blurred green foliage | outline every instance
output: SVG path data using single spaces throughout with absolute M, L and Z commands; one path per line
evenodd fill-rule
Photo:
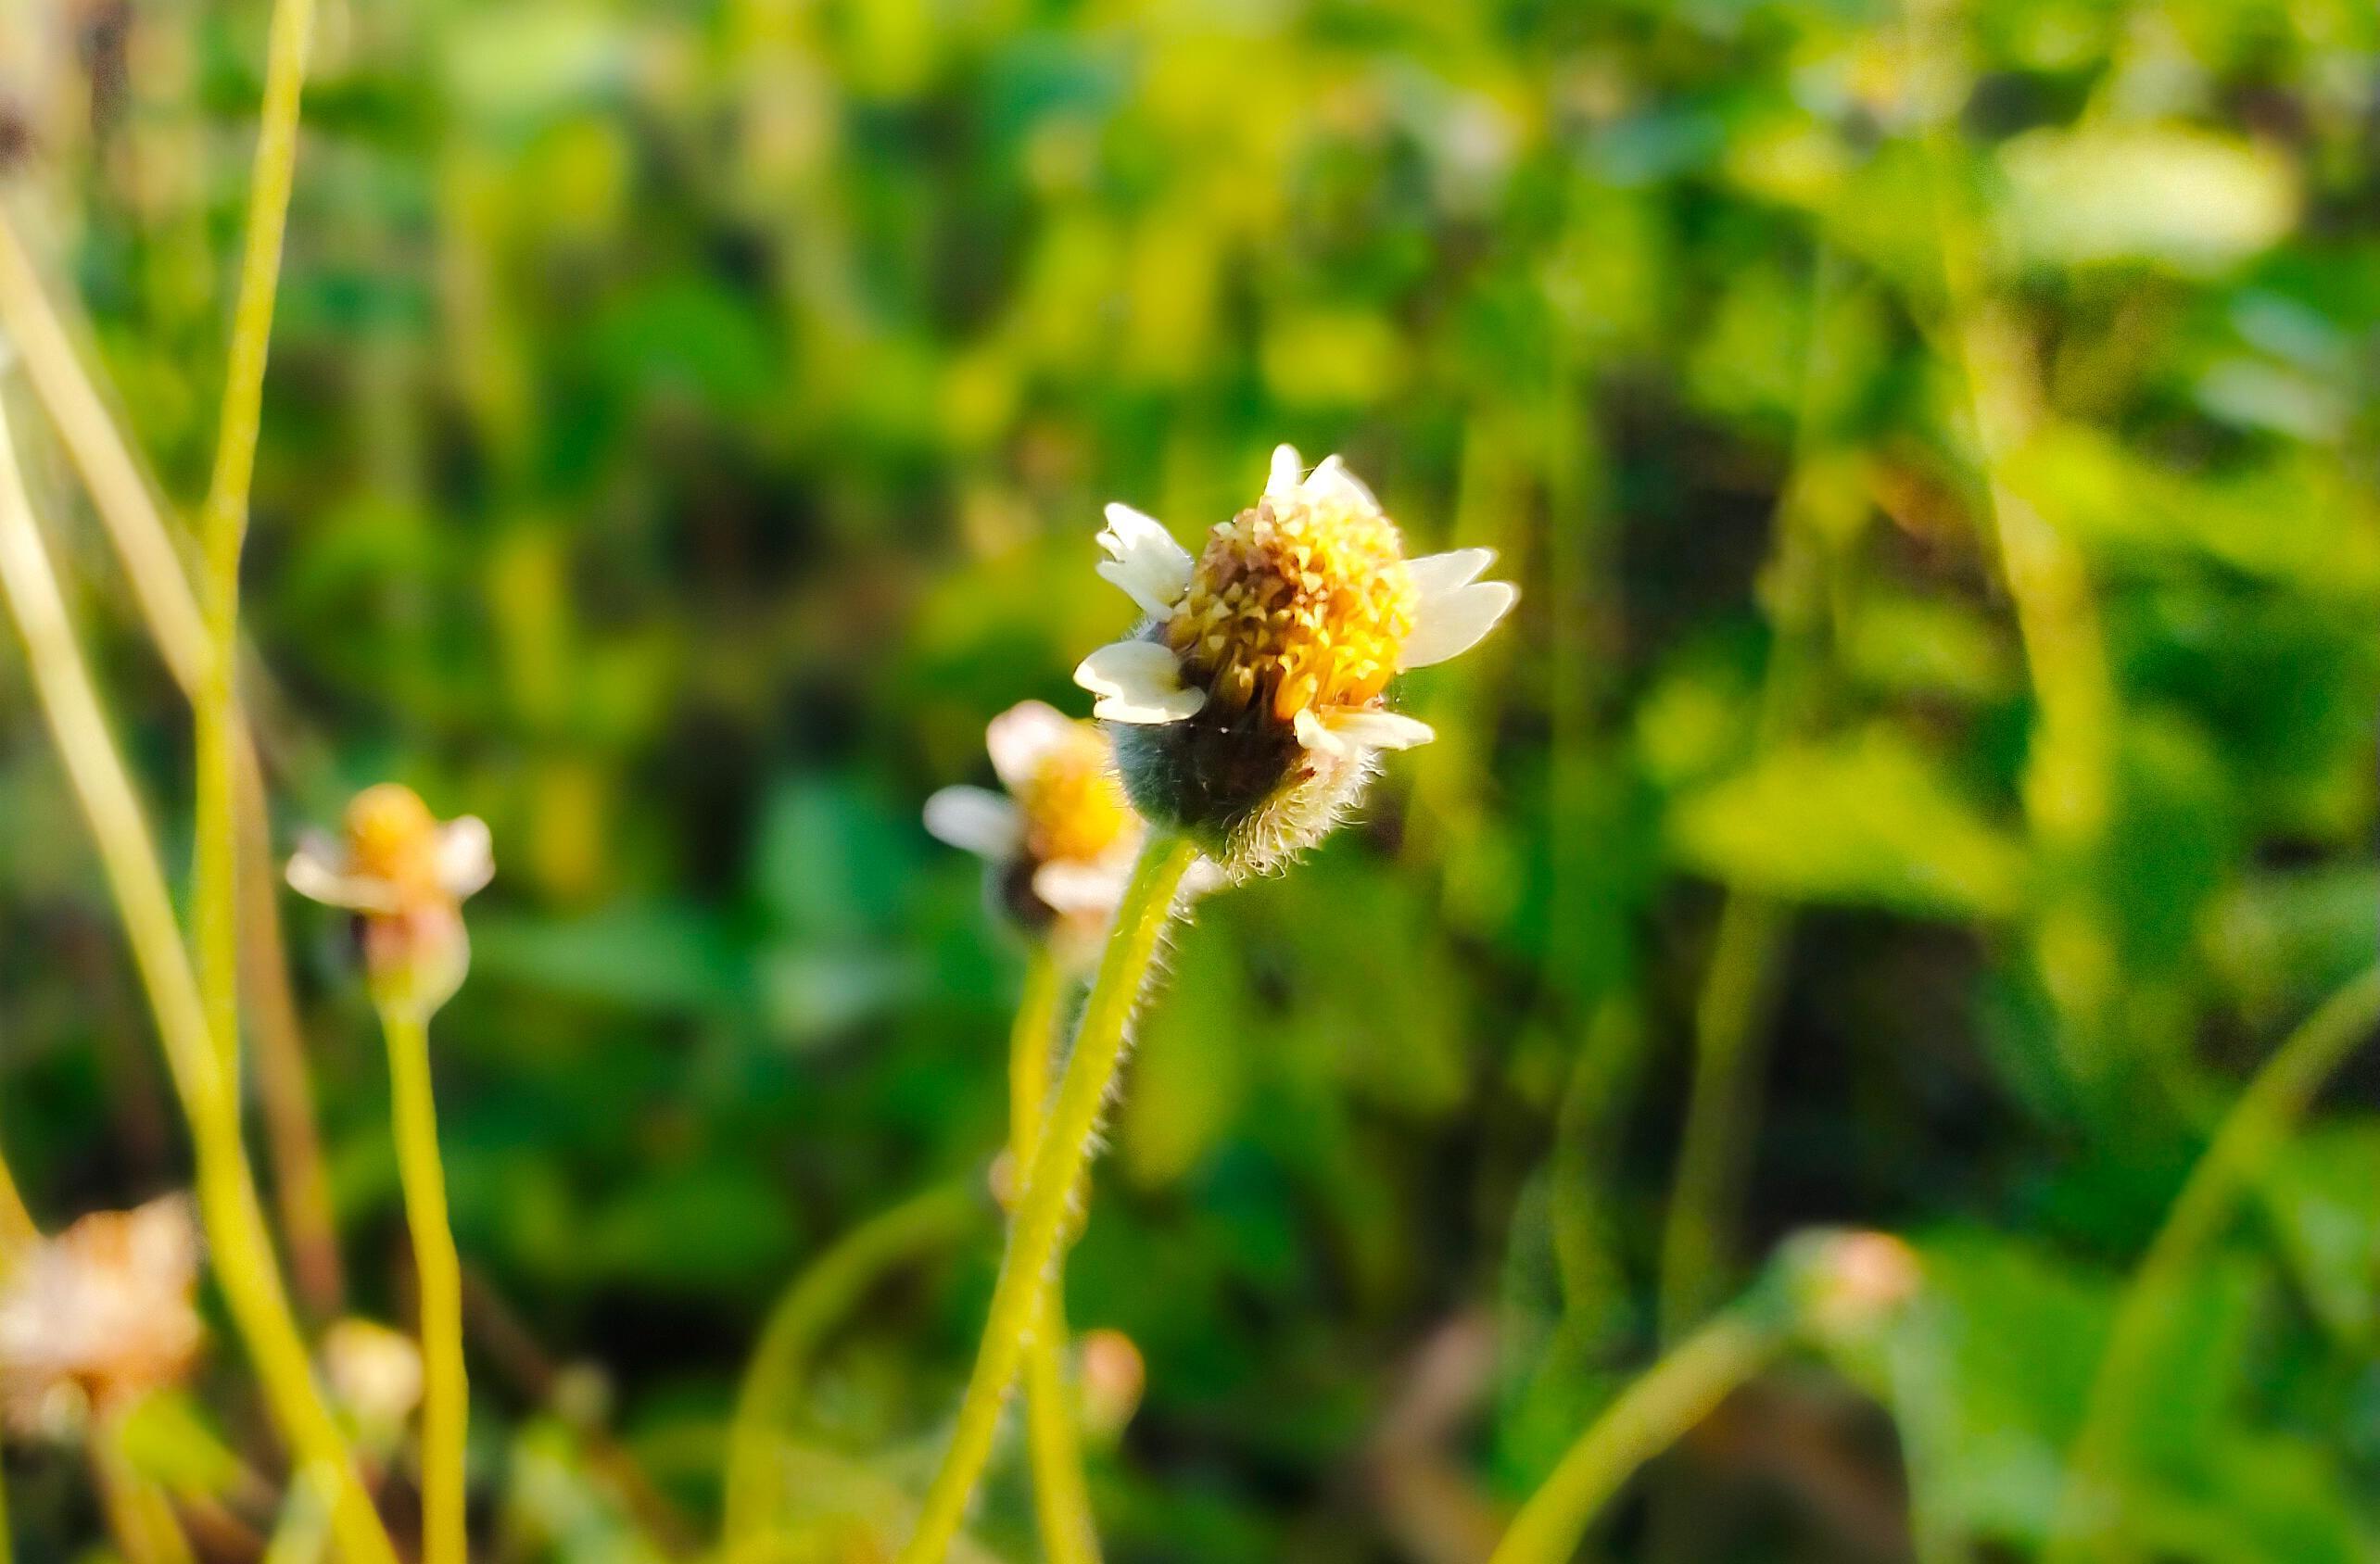
M 1099 502 L 1125 498 L 1191 534 L 1251 499 L 1274 441 L 1346 453 L 1420 548 L 1491 544 L 1525 596 L 1511 627 L 1407 692 L 1441 740 L 1395 764 L 1361 821 L 1293 874 L 1219 898 L 1181 938 L 1069 1280 L 1074 1322 L 1126 1331 L 1148 1358 L 1148 1402 L 1093 1484 L 1117 1560 L 1465 1558 L 1426 1540 L 1519 1499 L 1655 1342 L 1673 1179 L 1699 1037 L 1737 993 L 1747 1091 L 1725 1111 L 1709 1249 L 1722 1294 L 1803 1223 L 1885 1226 L 1919 1244 L 1932 1287 L 1873 1409 L 1832 1377 L 1791 1372 L 1664 1464 L 1605 1535 L 1610 1558 L 2023 1558 L 2042 1540 L 2118 1289 L 2247 1070 L 2329 989 L 2374 958 L 2380 322 L 2380 14 L 2360 0 L 2021 0 L 1913 16 L 1852 0 L 930 6 L 924 0 L 323 0 L 265 415 L 248 590 L 284 839 L 384 776 L 494 824 L 500 877 L 473 910 L 477 966 L 435 1041 L 461 1247 L 506 1323 L 477 1335 L 475 1465 L 500 1558 L 648 1558 L 591 1430 L 609 1426 L 698 1533 L 710 1523 L 735 1379 L 774 1297 L 840 1233 L 940 1180 L 975 1178 L 1004 1136 L 1004 1031 L 1020 965 L 966 863 L 917 826 L 929 790 L 984 775 L 983 720 L 1028 695 L 1082 709 L 1066 673 L 1131 612 L 1089 573 Z M 2159 1559 L 2350 1559 L 2380 1548 L 2380 1066 L 2358 1062 L 2158 1320 L 2154 1393 L 2121 1428 L 2123 1534 Z M 266 13 L 256 2 L 32 0 L 0 19 L 10 185 L 167 495 L 202 492 Z M 0 658 L 0 1142 L 45 1221 L 181 1181 L 184 1156 L 97 876 L 13 656 Z M 852 1494 L 918 1479 L 964 1370 L 995 1260 L 990 1223 L 873 1295 L 814 1374 L 796 1459 Z M 340 926 L 305 908 L 292 929 L 355 1305 L 401 1319 L 405 1269 L 380 1060 Z M 28 451 L 159 822 L 184 815 L 186 725 L 61 457 Z M 1434 1341 L 1489 1319 L 1497 1339 L 1413 1481 L 1386 1436 Z M 65 1558 L 94 1524 L 69 1461 L 13 1455 L 21 1557 Z M 977 1534 L 1021 1558 L 1031 1527 L 1011 1458 Z M 237 1443 L 259 1420 L 228 1344 L 205 1397 Z M 1726 901 L 1761 914 L 1713 957 Z

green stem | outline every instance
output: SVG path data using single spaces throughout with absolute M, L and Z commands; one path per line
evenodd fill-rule
M 1023 1373 L 1028 1457 L 1044 1554 L 1051 1564 L 1098 1564 L 1100 1550 L 1084 1475 L 1073 1393 L 1063 1366 L 1068 1335 L 1063 1298 L 1062 1256 L 1052 1257 L 1041 1319 L 1027 1345 Z M 1044 946 L 1031 955 L 1011 1039 L 1011 1165 L 1019 1174 L 1032 1161 L 1051 1067 L 1061 986 L 1055 959 Z
M 0 1273 L 4 1273 L 21 1251 L 39 1238 L 39 1230 L 23 1200 L 5 1157 L 0 1155 Z
M 772 1457 L 777 1432 L 793 1418 L 807 1370 L 826 1332 L 847 1315 L 887 1270 L 962 1235 L 985 1208 L 978 1190 L 970 1180 L 936 1187 L 867 1220 L 845 1235 L 802 1272 L 771 1311 L 744 1374 L 730 1427 L 724 1509 L 724 1554 L 741 1558 L 772 1525 Z
M 1676 1443 L 1773 1358 L 1785 1340 L 1780 1330 L 1745 1310 L 1721 1314 L 1694 1332 L 1621 1394 L 1566 1452 L 1547 1482 L 1525 1505 L 1493 1554 L 1489 1564 L 1568 1564 L 1596 1515 L 1640 1466 Z
M 297 129 L 314 0 L 276 0 L 271 20 L 260 132 L 251 171 L 246 237 L 231 333 L 214 468 L 199 526 L 207 576 L 206 614 L 209 646 L 195 709 L 196 808 L 193 914 L 198 976 L 211 1035 L 234 1082 L 238 1073 L 237 765 L 241 725 L 236 693 L 239 570 L 260 419 L 260 401 L 296 153 Z
M 385 1003 L 381 1008 L 389 1057 L 397 1154 L 418 1280 L 419 1327 L 424 1370 L 422 1424 L 423 1564 L 466 1564 L 465 1462 L 468 1396 L 462 1344 L 461 1270 L 448 1212 L 424 1019 L 414 1006 Z
M 993 1445 L 1001 1406 L 1042 1314 L 1047 1277 L 1059 1248 L 1075 1191 L 1128 1041 L 1132 1019 L 1184 877 L 1197 856 L 1187 838 L 1153 829 L 1120 906 L 1076 1038 L 1019 1195 L 974 1369 L 962 1399 L 951 1446 L 924 1499 L 916 1532 L 897 1558 L 897 1564 L 938 1564 L 947 1554 L 973 1487 Z
M 192 1135 L 198 1200 L 216 1276 L 264 1387 L 270 1406 L 300 1467 L 311 1469 L 332 1500 L 335 1530 L 350 1564 L 396 1564 L 394 1552 L 322 1396 L 284 1290 L 260 1209 L 241 1129 L 236 1092 L 209 1030 L 206 1013 L 147 826 L 76 641 L 18 469 L 4 412 L 0 410 L 0 585 L 23 640 L 38 698 L 75 795 L 89 824 Z
M 2116 1507 L 2106 1488 L 2120 1437 L 2153 1368 L 2158 1323 L 2171 1309 L 2175 1293 L 2203 1251 L 2219 1237 L 2235 1213 L 2241 1195 L 2274 1151 L 2285 1141 L 2317 1091 L 2352 1051 L 2380 1025 L 2380 967 L 2367 969 L 2338 990 L 2279 1045 L 2234 1103 L 2187 1179 L 2120 1301 L 2071 1449 L 2068 1473 L 2043 1557 L 2048 1561 L 2108 1558 Z

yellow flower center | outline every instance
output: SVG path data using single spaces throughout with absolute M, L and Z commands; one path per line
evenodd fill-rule
M 399 784 L 379 784 L 361 791 L 349 804 L 344 822 L 352 872 L 394 886 L 404 897 L 441 893 L 437 864 L 438 825 L 434 815 L 415 793 Z
M 1286 724 L 1310 708 L 1361 705 L 1378 695 L 1393 675 L 1403 642 L 1412 628 L 1416 599 L 1396 526 L 1375 507 L 1300 495 L 1266 498 L 1212 531 L 1195 568 L 1188 593 L 1166 626 L 1167 640 L 1184 665 L 1185 682 L 1206 687 L 1211 703 L 1230 714 L 1261 700 L 1273 718 Z
M 1134 820 L 1111 763 L 1108 743 L 1095 725 L 1073 722 L 1063 742 L 1053 743 L 1015 795 L 1021 817 L 1027 851 L 1034 863 L 1095 861 L 1105 856 L 1131 827 Z

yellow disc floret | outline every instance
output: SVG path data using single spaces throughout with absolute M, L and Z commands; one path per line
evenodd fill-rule
M 1267 497 L 1210 534 L 1184 598 L 1164 627 L 1168 642 L 1182 663 L 1185 682 L 1207 689 L 1211 706 L 1232 714 L 1257 704 L 1285 725 L 1309 709 L 1361 705 L 1378 696 L 1395 672 L 1400 649 L 1412 628 L 1416 599 L 1398 530 L 1383 511 L 1352 497 L 1301 491 Z
M 1136 823 L 1112 767 L 1108 745 L 1095 725 L 1070 722 L 1063 740 L 1054 741 L 1034 764 L 1032 776 L 1014 790 L 1021 819 L 1027 853 L 1033 862 L 1095 862 L 1104 857 Z
M 444 895 L 439 883 L 438 823 L 420 796 L 401 784 L 378 784 L 355 796 L 346 814 L 344 825 L 350 866 L 355 875 L 386 883 L 403 902 L 417 897 Z

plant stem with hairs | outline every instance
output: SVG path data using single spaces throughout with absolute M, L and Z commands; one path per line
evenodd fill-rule
M 1023 1373 L 1028 1457 L 1041 1535 L 1048 1564 L 1096 1564 L 1101 1554 L 1085 1481 L 1072 1390 L 1064 1368 L 1066 1333 L 1061 1256 L 1051 1259 L 1041 1318 L 1027 1345 Z M 1032 1160 L 1050 1073 L 1062 985 L 1055 960 L 1046 948 L 1037 947 L 1031 955 L 1011 1038 L 1011 1167 L 1020 1173 Z
M 380 1006 L 389 1059 L 396 1150 L 418 1281 L 419 1331 L 424 1361 L 421 1445 L 424 1564 L 465 1564 L 467 1554 L 465 1473 L 468 1395 L 462 1342 L 461 1263 L 449 1219 L 445 1179 L 438 1141 L 425 1022 L 416 1006 L 385 1002 Z
M 2044 1557 L 2050 1561 L 2115 1557 L 2110 1534 L 2115 1507 L 2103 1489 L 2115 1464 L 2119 1439 L 2154 1368 L 2157 1322 L 2171 1308 L 2176 1290 L 2204 1250 L 2220 1236 L 2258 1173 L 2288 1135 L 2316 1092 L 2356 1046 L 2380 1027 L 2380 968 L 2371 968 L 2346 984 L 2280 1044 L 2234 1104 L 2187 1179 L 2118 1304 L 2107 1342 L 2090 1386 Z
M 146 822 L 108 727 L 26 497 L 4 416 L 0 411 L 0 587 L 22 638 L 40 705 L 97 848 L 192 1134 L 198 1201 L 219 1283 L 300 1472 L 330 1494 L 335 1535 L 350 1564 L 394 1564 L 395 1554 L 321 1394 L 277 1271 L 242 1137 L 236 1090 L 214 1041 Z
M 898 1564 L 936 1564 L 945 1557 L 994 1442 L 1001 1406 L 1043 1312 L 1050 1267 L 1059 1251 L 1070 1209 L 1129 1038 L 1131 1023 L 1184 877 L 1198 855 L 1187 838 L 1153 827 L 1120 906 L 1073 1045 L 1022 1183 L 974 1368 L 963 1396 L 950 1448 L 924 1499 L 916 1532 L 898 1556 Z

